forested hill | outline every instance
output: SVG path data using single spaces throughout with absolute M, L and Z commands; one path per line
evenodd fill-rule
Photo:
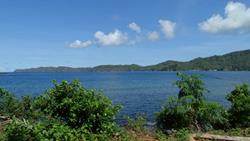
M 216 70 L 221 71 L 225 70 L 235 71 L 250 70 L 250 50 L 245 50 L 243 51 L 239 51 L 226 54 L 221 56 L 217 56 L 217 55 L 209 57 L 203 58 L 197 58 L 190 61 L 185 62 L 173 61 L 168 61 L 160 63 L 155 65 L 147 66 L 141 66 L 133 64 L 131 65 L 102 65 L 90 68 L 82 68 L 60 67 L 43 67 L 27 69 L 19 69 L 14 72 L 100 72 L 121 71 L 166 71 L 187 70 Z

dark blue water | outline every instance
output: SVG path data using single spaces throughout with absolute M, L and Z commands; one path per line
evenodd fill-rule
M 36 96 L 42 94 L 47 89 L 53 87 L 51 80 L 58 80 L 56 81 L 79 79 L 85 87 L 101 90 L 115 103 L 119 103 L 123 105 L 123 108 L 120 113 L 120 118 L 124 116 L 134 116 L 137 114 L 143 113 L 147 115 L 148 119 L 152 121 L 154 118 L 155 112 L 159 111 L 166 100 L 167 97 L 172 96 L 177 96 L 178 90 L 174 83 L 178 78 L 175 72 L 111 72 L 107 73 L 10 73 L 0 74 L 0 87 L 4 88 L 12 92 L 19 97 L 26 95 Z M 231 91 L 236 84 L 242 84 L 243 82 L 250 83 L 250 72 L 202 72 L 196 71 L 191 73 L 200 74 L 205 83 L 207 88 L 210 92 L 205 94 L 208 100 L 217 101 L 227 107 L 229 104 L 225 99 L 225 95 Z

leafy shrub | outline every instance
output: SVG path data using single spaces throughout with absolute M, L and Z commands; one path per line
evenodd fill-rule
M 39 137 L 39 140 L 43 141 L 44 140 L 65 141 L 78 141 L 86 139 L 84 138 L 85 134 L 81 134 L 80 135 L 79 130 L 70 128 L 70 127 L 61 123 L 53 122 L 48 124 L 41 123 L 43 124 L 36 124 L 35 126 L 37 130 L 37 133 Z
M 188 127 L 191 125 L 193 117 L 192 119 L 193 114 L 194 116 L 194 111 L 191 106 L 192 103 L 194 99 L 192 96 L 187 96 L 179 99 L 178 99 L 174 97 L 170 97 L 167 103 L 161 112 L 157 113 L 156 119 L 156 123 L 157 127 L 165 132 L 167 131 L 165 130 L 176 129 L 180 129 L 184 127 Z
M 160 141 L 168 141 L 168 136 L 160 130 L 157 130 L 155 133 L 156 139 L 158 139 Z
M 9 117 L 15 117 L 29 119 L 27 118 L 32 118 L 34 110 L 33 112 L 32 110 L 33 98 L 32 98 L 29 96 L 25 96 L 20 99 L 17 99 L 14 95 L 7 91 L 1 88 L 0 89 L 0 115 L 6 116 Z
M 156 138 L 160 141 L 188 141 L 189 139 L 189 135 L 190 131 L 188 129 L 184 128 L 180 129 L 169 135 L 167 135 L 160 131 L 156 131 Z
M 127 118 L 127 126 L 128 128 L 138 132 L 141 132 L 145 130 L 144 126 L 146 125 L 146 120 L 144 116 L 136 116 L 135 119 L 128 117 Z
M 177 129 L 188 128 L 192 130 L 205 130 L 221 128 L 225 128 L 227 124 L 227 113 L 225 109 L 217 103 L 207 102 L 204 100 L 203 93 L 206 90 L 203 83 L 198 76 L 194 75 L 188 75 L 180 73 L 177 73 L 178 76 L 180 76 L 180 80 L 177 81 L 176 84 L 180 89 L 179 93 L 178 98 L 173 98 L 173 97 L 169 99 L 161 112 L 157 113 L 156 122 L 157 127 L 165 132 L 171 129 Z
M 2 114 L 2 115 L 11 117 L 14 116 L 19 116 L 20 112 L 21 114 L 19 103 L 15 96 L 10 93 L 7 91 L 1 88 L 0 89 L 0 114 Z
M 114 134 L 118 132 L 118 126 L 114 121 L 115 116 L 120 109 L 120 105 L 113 105 L 109 99 L 101 93 L 97 91 L 85 89 L 80 83 L 79 81 L 73 81 L 69 83 L 64 80 L 61 84 L 55 83 L 54 88 L 50 89 L 44 94 L 36 98 L 24 97 L 18 100 L 15 96 L 0 88 L 0 110 L 1 114 L 9 116 L 13 118 L 13 121 L 4 128 L 4 133 L 0 135 L 1 139 L 9 141 L 10 140 L 18 140 L 23 141 L 30 140 L 61 140 L 65 141 L 86 140 L 106 140 Z M 29 120 L 23 120 L 15 119 L 14 117 L 27 119 Z
M 14 119 L 11 123 L 7 125 L 4 131 L 3 138 L 3 140 L 8 141 L 38 141 L 51 140 L 58 141 L 56 140 L 65 141 L 79 141 L 84 139 L 84 134 L 80 135 L 78 130 L 70 128 L 69 126 L 65 125 L 62 123 L 57 122 L 39 123 L 32 123 L 26 120 L 24 120 Z
M 115 125 L 113 119 L 114 121 L 115 116 L 121 107 L 117 105 L 113 105 L 111 101 L 106 97 L 102 94 L 98 92 L 93 90 L 89 90 L 82 87 L 79 81 L 73 81 L 70 83 L 64 81 L 60 84 L 56 83 L 55 84 L 54 88 L 48 91 L 43 95 L 37 98 L 35 102 L 36 104 L 36 108 L 41 111 L 55 118 L 59 119 L 63 121 L 72 128 L 84 128 L 93 133 L 100 133 L 106 131 L 111 131 Z
M 201 128 L 205 130 L 220 129 L 226 129 L 229 127 L 228 118 L 228 114 L 225 108 L 219 104 L 214 102 L 203 102 L 201 106 L 199 108 L 198 113 L 197 111 L 198 117 L 198 123 L 200 124 Z
M 8 124 L 4 131 L 3 137 L 4 135 L 4 140 L 9 141 L 34 141 L 39 140 L 39 137 L 34 126 L 29 123 L 29 122 L 25 120 L 21 120 L 15 119 L 9 124 Z
M 183 128 L 179 130 L 178 131 L 174 136 L 177 138 L 178 141 L 188 141 L 189 136 L 189 132 L 191 131 L 187 130 L 189 129 Z
M 244 84 L 240 86 L 236 86 L 236 88 L 229 94 L 228 94 L 226 98 L 231 102 L 231 106 L 228 112 L 229 112 L 229 117 L 230 123 L 232 127 L 250 127 L 250 93 L 249 86 L 246 84 Z

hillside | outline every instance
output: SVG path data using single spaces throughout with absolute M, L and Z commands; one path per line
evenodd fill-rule
M 214 56 L 203 58 L 197 58 L 190 61 L 185 62 L 173 61 L 166 61 L 155 65 L 145 66 L 141 66 L 133 64 L 131 65 L 102 65 L 90 68 L 82 68 L 60 67 L 43 67 L 27 69 L 19 69 L 14 72 L 101 72 L 122 71 L 167 71 L 188 70 L 211 70 L 226 71 L 224 70 L 233 71 L 237 71 L 250 70 L 250 50 L 243 50 L 245 51 L 240 51 L 234 52 L 219 56 L 216 55 Z

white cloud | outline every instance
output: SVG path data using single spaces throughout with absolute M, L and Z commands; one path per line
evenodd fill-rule
M 141 27 L 134 22 L 131 23 L 127 26 L 132 30 L 138 33 L 142 32 L 141 31 Z
M 86 41 L 76 40 L 68 45 L 70 46 L 68 47 L 75 48 L 83 48 L 88 47 L 92 45 L 105 46 L 112 46 L 129 45 L 133 45 L 147 40 L 151 41 L 155 41 L 159 39 L 160 37 L 160 32 L 156 31 L 151 31 L 147 33 L 140 34 L 136 34 L 134 37 L 128 36 L 126 32 L 123 32 L 117 29 L 113 30 L 115 31 L 104 33 L 106 32 L 100 31 L 96 31 L 94 34 L 94 38 Z M 175 29 L 176 23 L 173 22 L 168 20 L 159 20 L 159 22 L 161 29 L 162 32 L 167 39 L 173 38 L 175 35 Z M 128 25 L 129 28 L 137 33 L 140 33 L 141 31 L 141 27 L 134 22 L 133 22 Z
M 158 32 L 154 31 L 153 32 L 149 32 L 147 35 L 148 40 L 153 41 L 155 41 L 159 39 L 159 35 Z
M 69 47 L 74 48 L 84 48 L 89 46 L 92 45 L 92 41 L 89 40 L 85 41 L 75 40 L 77 41 L 72 42 L 69 46 Z
M 175 31 L 176 23 L 168 20 L 159 20 L 159 23 L 161 27 L 161 30 L 167 39 L 170 39 L 174 37 L 175 35 Z
M 127 33 L 124 33 L 116 29 L 114 32 L 109 32 L 111 33 L 106 34 L 101 31 L 97 31 L 94 36 L 95 36 L 95 39 L 96 37 L 98 43 L 103 46 L 113 46 L 120 45 L 124 43 L 128 40 L 128 38 L 126 34 Z
M 243 3 L 237 2 L 230 2 L 226 5 L 225 10 L 225 17 L 222 17 L 222 16 L 218 14 L 214 15 L 205 21 L 199 24 L 199 26 L 200 30 L 211 33 L 217 33 L 234 32 L 236 31 L 241 33 L 244 32 L 249 31 L 250 27 L 250 8 L 247 8 Z

